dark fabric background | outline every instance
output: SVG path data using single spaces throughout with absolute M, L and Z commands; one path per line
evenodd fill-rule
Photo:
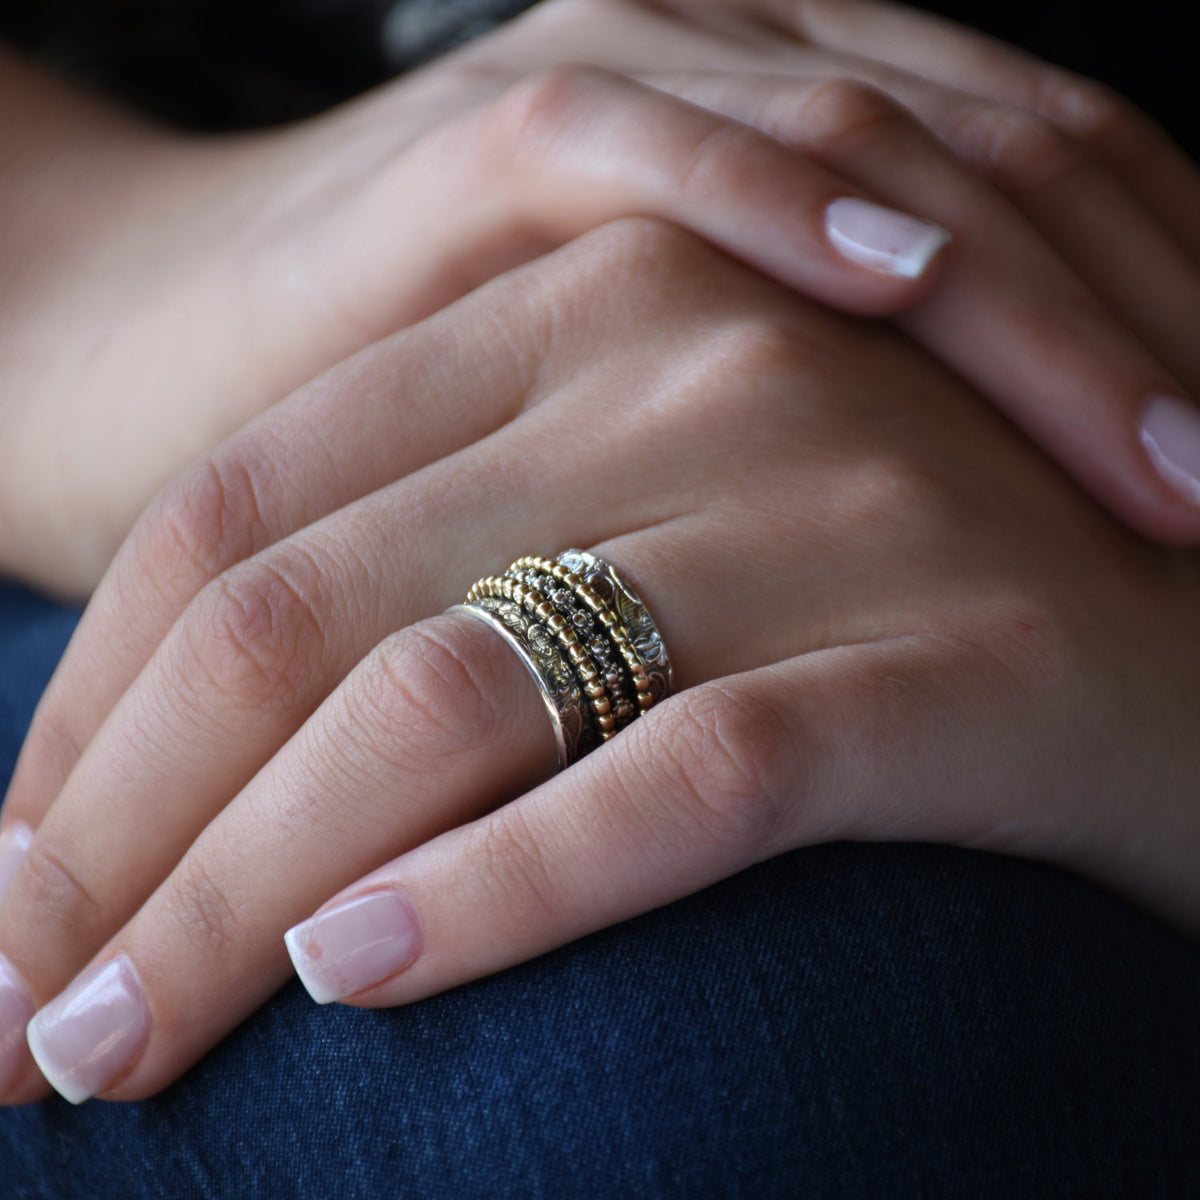
M 104 85 L 136 103 L 192 126 L 221 128 L 286 120 L 323 108 L 480 31 L 488 22 L 527 7 L 532 0 L 36 0 L 0 0 L 0 31 L 74 73 Z M 1171 0 L 1098 0 L 1092 4 L 1070 0 L 927 0 L 925 7 L 941 11 L 1113 85 L 1153 113 L 1200 158 L 1200 109 L 1194 90 L 1196 56 L 1190 27 L 1194 6 Z M 391 15 L 393 38 L 385 48 L 381 32 Z M 403 8 L 403 37 L 394 37 L 402 24 L 393 18 Z

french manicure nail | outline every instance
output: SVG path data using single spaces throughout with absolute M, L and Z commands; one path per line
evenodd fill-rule
M 1170 396 L 1160 396 L 1151 400 L 1143 411 L 1140 432 L 1141 442 L 1148 456 L 1160 475 L 1183 498 L 1194 505 L 1200 506 L 1200 411 L 1192 403 Z
M 34 1012 L 33 1003 L 18 973 L 4 956 L 0 954 L 0 1096 L 16 1081 L 28 1059 L 24 1036 L 25 1029 Z
M 951 233 L 943 227 L 855 197 L 843 197 L 832 202 L 825 211 L 826 234 L 834 248 L 844 257 L 857 264 L 881 273 L 911 279 L 919 278 L 937 254 L 951 239 Z
M 124 954 L 85 971 L 59 996 L 35 1015 L 28 1027 L 28 1043 L 34 1059 L 49 1083 L 70 1102 L 77 1105 L 107 1087 L 133 1059 L 145 1042 L 150 1032 L 150 1015 L 144 992 L 131 960 Z
M 33 830 L 24 822 L 13 822 L 0 835 L 0 902 L 2 902 L 5 894 L 18 871 L 33 840 Z
M 420 952 L 422 939 L 415 912 L 407 898 L 393 888 L 367 893 L 328 909 L 287 931 L 284 939 L 298 976 L 314 1001 L 323 1004 L 344 998 L 388 978 L 409 965 Z

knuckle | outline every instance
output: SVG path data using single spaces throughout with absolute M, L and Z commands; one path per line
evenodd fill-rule
M 273 556 L 274 562 L 258 558 L 220 576 L 204 590 L 186 625 L 184 652 L 189 662 L 181 677 L 209 680 L 227 694 L 255 704 L 276 704 L 289 709 L 310 692 L 313 681 L 322 678 L 321 662 L 325 645 L 325 613 L 329 607 L 319 565 L 296 553 Z
M 988 630 L 988 641 L 995 650 L 996 659 L 1009 664 L 1015 677 L 1064 675 L 1068 655 L 1060 619 L 1049 606 L 1028 595 L 1020 595 L 994 607 Z
M 1077 617 L 1052 596 L 1052 590 L 1042 582 L 1035 588 L 1024 579 L 1000 590 L 987 610 L 988 621 L 979 641 L 991 651 L 991 658 L 1028 694 L 1043 697 L 1054 696 L 1065 698 L 1079 687 L 1080 697 L 1086 703 L 1083 693 L 1090 689 L 1089 679 L 1094 675 L 1085 659 L 1078 656 L 1072 630 L 1077 628 Z
M 760 441 L 765 430 L 778 430 L 781 436 L 792 436 L 796 425 L 806 419 L 805 407 L 794 400 L 805 384 L 829 373 L 838 358 L 840 340 L 832 328 L 828 338 L 821 338 L 824 317 L 818 313 L 812 322 L 790 322 L 778 309 L 771 315 L 756 314 L 731 320 L 697 332 L 686 373 L 674 371 L 665 390 L 656 389 L 645 397 L 659 420 L 664 418 L 675 428 L 709 438 L 732 439 L 732 444 L 741 444 L 749 434 Z
M 671 781 L 682 801 L 677 814 L 704 843 L 737 846 L 755 856 L 780 843 L 793 805 L 801 789 L 794 733 L 775 705 L 750 689 L 726 682 L 693 688 L 673 700 L 675 715 L 670 738 L 661 740 L 659 750 L 668 756 Z
M 43 831 L 38 832 L 23 861 L 22 887 L 31 911 L 36 913 L 39 927 L 44 932 L 50 929 L 69 931 L 71 938 L 82 944 L 104 928 L 104 911 L 78 869 L 72 865 L 68 852 L 57 849 Z
M 604 85 L 605 74 L 597 69 L 573 64 L 557 64 L 533 72 L 508 89 L 495 103 L 485 128 L 485 143 L 502 161 L 523 153 L 545 154 L 552 149 L 559 138 L 569 131 L 575 117 L 580 111 L 595 108 L 596 94 Z
M 761 381 L 795 380 L 796 376 L 811 369 L 816 351 L 813 338 L 805 335 L 795 324 L 779 316 L 758 316 L 728 325 L 712 336 L 707 337 L 701 352 L 704 376 L 719 384 L 724 383 L 752 392 L 754 383 Z
M 1083 144 L 1099 149 L 1113 144 L 1124 145 L 1128 135 L 1142 126 L 1146 120 L 1136 107 L 1113 89 L 1095 80 L 1060 71 L 1050 71 L 1042 76 L 1034 106 L 1035 110 L 1051 121 L 1067 130 Z
M 899 515 L 903 521 L 927 530 L 938 530 L 953 511 L 956 503 L 952 486 L 938 466 L 925 459 L 912 454 L 894 453 L 871 458 L 856 469 L 855 486 L 863 502 L 878 513 Z
M 971 523 L 985 521 L 990 500 L 983 488 L 984 512 L 970 491 L 958 485 L 956 466 L 936 463 L 919 451 L 906 452 L 901 448 L 865 455 L 841 466 L 838 519 L 848 536 L 866 540 L 901 562 L 908 556 L 929 563 L 941 556 L 961 555 L 964 547 L 980 541 L 971 535 Z
M 352 689 L 347 689 L 348 720 L 359 744 L 405 774 L 444 772 L 447 764 L 475 747 L 493 742 L 502 719 L 497 700 L 504 694 L 499 683 L 491 678 L 486 660 L 476 661 L 456 629 L 442 622 L 413 625 L 388 638 L 364 663 Z
M 671 187 L 695 204 L 707 204 L 731 193 L 744 192 L 772 174 L 776 164 L 777 147 L 755 129 L 714 115 L 704 130 L 676 150 L 677 157 L 671 165 Z
M 997 713 L 1034 713 L 1036 727 L 1046 732 L 1078 727 L 1078 715 L 1096 707 L 1098 698 L 1089 684 L 1090 672 L 1074 656 L 1064 623 L 1052 605 L 1017 585 L 1007 590 L 999 587 L 986 603 L 976 603 L 972 612 L 954 627 L 915 635 L 920 640 L 934 644 L 950 654 L 944 678 L 969 681 L 978 702 L 991 705 Z
M 588 231 L 555 253 L 549 268 L 539 269 L 532 294 L 540 318 L 533 323 L 543 328 L 541 358 L 546 362 L 558 357 L 577 364 L 579 332 L 596 329 L 621 330 L 678 320 L 678 294 L 683 279 L 697 296 L 707 293 L 728 295 L 738 287 L 738 280 L 752 277 L 715 252 L 689 231 L 657 217 L 631 216 L 614 219 Z M 590 339 L 583 343 L 592 355 L 595 349 Z
M 234 900 L 205 866 L 199 856 L 193 853 L 185 856 L 176 869 L 164 893 L 168 917 L 182 932 L 187 944 L 218 956 L 230 955 L 250 942 L 243 936 L 242 925 Z
M 614 220 L 585 235 L 579 244 L 586 247 L 588 276 L 592 285 L 588 290 L 603 297 L 624 291 L 617 285 L 636 280 L 647 296 L 654 296 L 665 281 L 676 278 L 683 272 L 703 270 L 703 264 L 718 261 L 692 233 L 661 218 L 634 216 Z M 594 304 L 594 296 L 587 301 Z
M 913 120 L 899 105 L 883 92 L 855 79 L 836 78 L 817 83 L 804 99 L 799 115 L 799 127 L 803 129 L 805 144 L 817 153 L 836 151 L 860 154 L 872 146 L 892 143 L 898 126 L 911 126 Z
M 207 580 L 215 577 L 230 566 L 250 556 L 270 540 L 264 516 L 263 495 L 272 484 L 267 460 L 232 452 L 214 454 L 192 468 L 178 483 L 168 488 L 152 510 L 135 543 L 142 574 L 199 576 Z
M 1048 119 L 1014 107 L 989 105 L 970 108 L 960 120 L 953 136 L 961 142 L 969 159 L 980 172 L 1003 190 L 1020 193 L 1044 192 L 1079 182 L 1094 169 L 1091 157 L 1083 145 Z

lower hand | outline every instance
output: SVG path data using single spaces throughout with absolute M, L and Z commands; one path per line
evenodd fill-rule
M 1196 609 L 1200 586 L 1196 560 L 1142 543 L 1111 523 L 965 386 L 891 331 L 824 312 L 666 224 L 636 220 L 606 227 L 379 343 L 269 412 L 170 486 L 141 521 L 98 591 L 39 710 L 3 812 L 8 850 L 33 837 L 0 910 L 0 950 L 11 965 L 8 1011 L 30 1015 L 62 992 L 97 1002 L 41 1026 L 43 1060 L 65 1093 L 133 1100 L 164 1088 L 289 977 L 283 931 L 353 900 L 385 947 L 372 978 L 351 968 L 355 917 L 300 930 L 297 948 L 309 977 L 353 1005 L 410 1003 L 683 895 L 788 848 L 830 839 L 933 839 L 1042 858 L 1082 872 L 1193 931 L 1200 929 Z M 527 553 L 551 554 L 571 544 L 594 548 L 636 583 L 673 655 L 679 693 L 560 775 L 546 715 L 517 658 L 491 630 L 446 610 L 474 580 Z M 13 1050 L 4 1097 L 18 1103 L 45 1094 L 40 1074 Z

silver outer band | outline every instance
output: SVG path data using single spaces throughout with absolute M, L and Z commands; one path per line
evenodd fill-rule
M 630 586 L 622 580 L 611 565 L 586 551 L 571 549 L 556 555 L 556 561 L 577 575 L 594 589 L 600 597 L 616 614 L 627 630 L 633 645 L 645 665 L 653 704 L 659 704 L 671 694 L 673 682 L 672 668 L 663 639 L 646 606 Z
M 564 769 L 596 747 L 598 740 L 587 710 L 587 702 L 579 687 L 574 674 L 560 652 L 555 636 L 519 604 L 499 597 L 484 597 L 451 607 L 449 612 L 461 612 L 488 625 L 512 647 L 534 680 L 553 723 L 560 769 Z

